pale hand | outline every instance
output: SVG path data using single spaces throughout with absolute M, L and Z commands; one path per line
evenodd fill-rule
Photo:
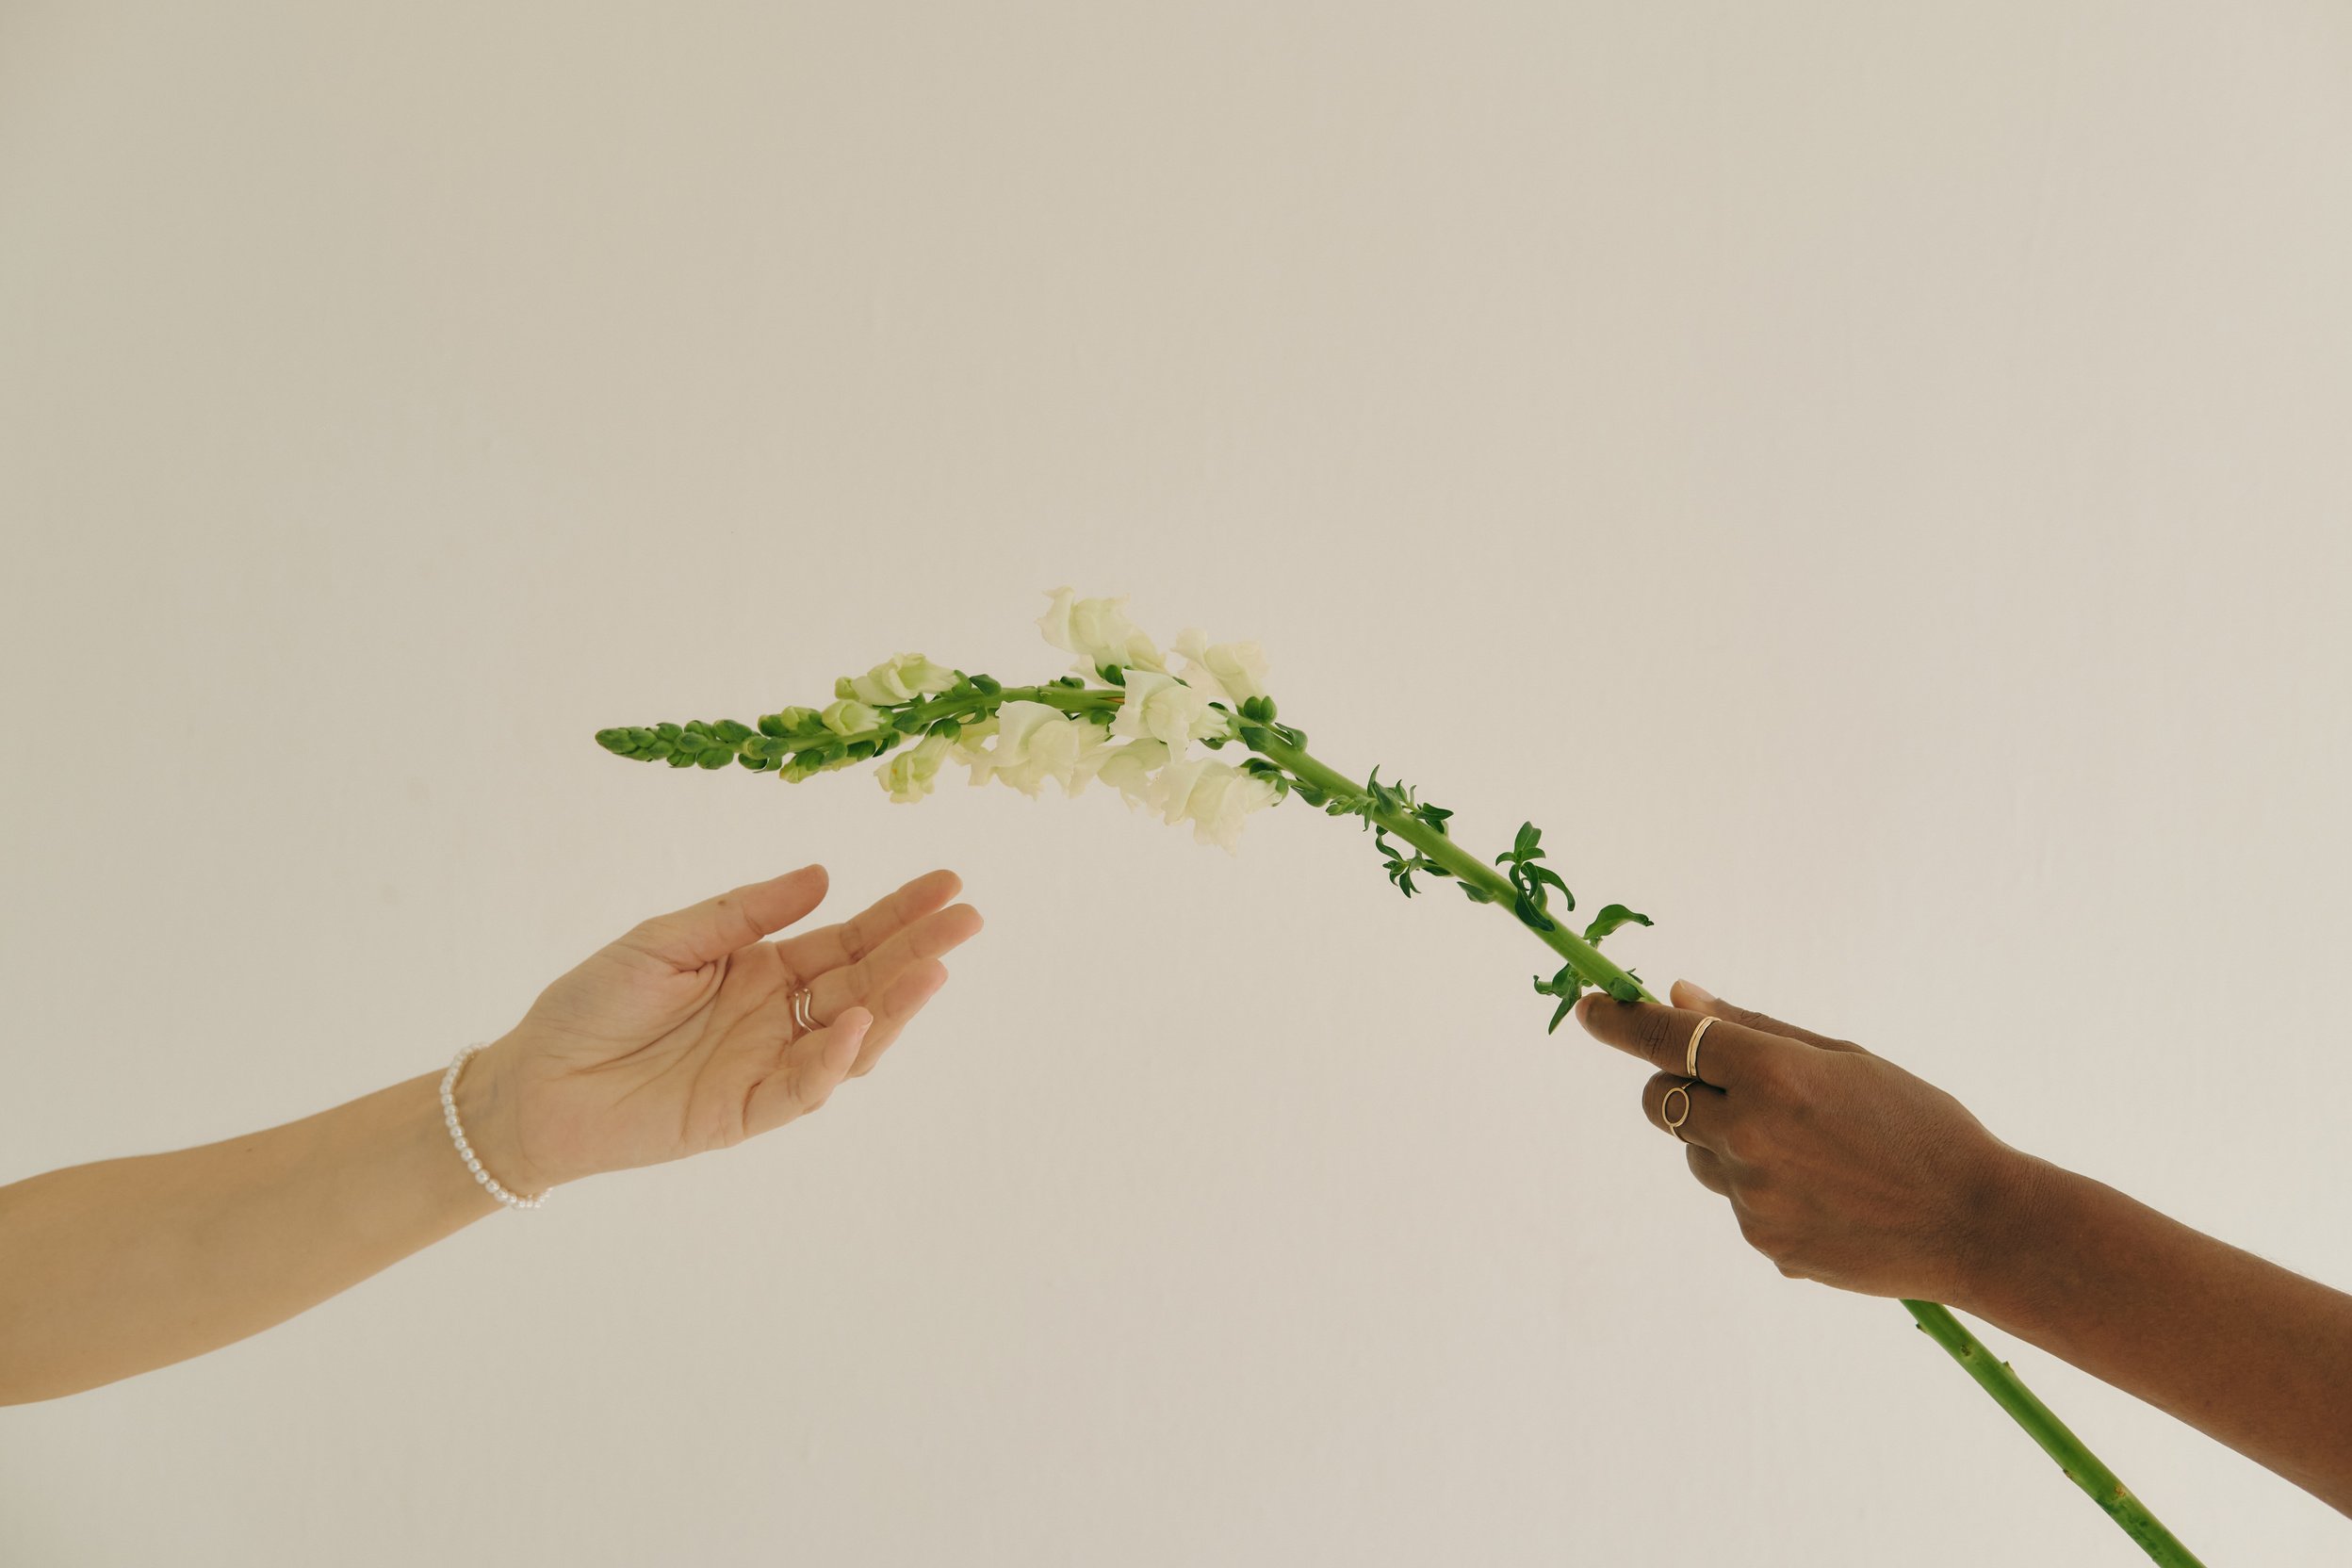
M 644 922 L 547 987 L 515 1027 L 468 1062 L 459 1084 L 460 1116 L 483 1166 L 508 1188 L 530 1196 L 594 1173 L 655 1164 L 736 1144 L 817 1109 L 844 1078 L 864 1074 L 948 977 L 940 956 L 980 930 L 981 917 L 968 903 L 945 906 L 962 884 L 945 869 L 917 877 L 853 919 L 773 942 L 762 939 L 809 914 L 828 888 L 825 868 L 811 865 Z M 809 1013 L 821 1026 L 804 1034 L 792 1021 L 791 994 L 809 990 Z

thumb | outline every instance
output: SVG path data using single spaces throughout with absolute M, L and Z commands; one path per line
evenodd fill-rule
M 631 930 L 622 940 L 682 972 L 691 972 L 759 940 L 804 917 L 823 900 L 829 882 L 824 866 L 814 863 L 764 881 L 747 884 L 679 910 L 649 918 Z

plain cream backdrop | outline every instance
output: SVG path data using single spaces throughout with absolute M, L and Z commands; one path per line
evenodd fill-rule
M 2343 997 L 2352 442 L 2352 25 L 2334 5 L 685 6 L 0 6 L 0 647 L 8 681 L 0 1179 L 270 1125 L 427 1070 L 510 1023 L 547 980 L 641 916 L 822 858 L 840 914 L 932 864 L 958 867 L 989 923 L 918 1029 L 813 1122 L 726 1155 L 578 1184 L 537 1214 L 495 1217 L 282 1329 L 159 1374 L 0 1416 L 0 1560 L 9 1563 L 1674 1564 L 2129 1563 L 2138 1556 L 1893 1305 L 1781 1279 L 1637 1112 L 1638 1066 L 1544 1021 L 1544 952 L 1449 891 L 1398 900 L 1361 835 L 1292 806 L 1253 821 L 1234 859 L 1120 808 L 965 788 L 898 808 L 861 773 L 805 785 L 621 764 L 590 743 L 603 725 L 759 713 L 901 649 L 1020 679 L 1061 669 L 1030 625 L 1052 585 L 1125 594 L 1147 629 L 1264 640 L 1284 710 L 1337 765 L 1415 781 L 1489 854 L 1532 816 L 1579 895 L 1656 914 L 1616 944 L 1639 968 L 1860 1037 L 1960 1093 L 1997 1132 L 2298 1269 L 2352 1283 Z M 2020 1371 L 2213 1562 L 2341 1560 L 2345 1521 L 2173 1421 L 2005 1340 Z

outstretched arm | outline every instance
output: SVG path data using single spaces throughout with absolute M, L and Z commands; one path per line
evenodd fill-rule
M 1981 1317 L 2168 1412 L 2350 1514 L 2352 1507 L 2352 1297 L 2191 1229 L 2104 1184 L 2018 1151 L 1996 1138 L 1953 1097 L 1859 1046 L 1722 1003 L 1688 982 L 1675 984 L 1673 1006 L 1587 996 L 1576 1012 L 1589 1033 L 1659 1068 L 1642 1091 L 1644 1114 L 1663 1132 L 1674 1119 L 1693 1177 L 1729 1200 L 1744 1237 L 1788 1274 L 1866 1294 L 1938 1300 Z M 1711 1014 L 1693 1081 L 1685 1075 L 1691 1032 Z
M 580 1177 L 727 1147 L 816 1109 L 844 1078 L 864 1073 L 947 977 L 939 957 L 977 931 L 981 920 L 969 904 L 945 906 L 961 884 L 944 870 L 917 878 L 851 921 L 772 943 L 762 939 L 808 914 L 825 893 L 825 872 L 813 865 L 644 923 L 547 988 L 516 1027 L 468 1061 L 456 1088 L 459 1116 L 482 1166 L 511 1191 L 530 1195 Z M 320 1301 L 500 1207 L 463 1165 L 442 1119 L 438 1069 L 292 1123 L 201 1147 L 67 1168 L 0 1187 L 0 1404 L 57 1397 L 185 1359 L 253 1334 Z M 792 1021 L 791 996 L 804 987 L 819 1027 L 804 1034 Z

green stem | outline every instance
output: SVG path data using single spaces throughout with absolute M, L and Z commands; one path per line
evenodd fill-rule
M 1512 906 L 1516 890 L 1503 874 L 1415 815 L 1375 808 L 1371 816 L 1383 829 L 1413 844 L 1421 855 L 1487 893 L 1507 911 Z M 1555 918 L 1548 927 L 1527 927 L 1564 959 L 1588 985 L 1601 988 L 1632 987 L 1642 1000 L 1658 1001 L 1641 983 Z M 1363 801 L 1369 792 L 1304 751 L 1270 734 L 1251 747 L 1301 780 L 1333 796 Z
M 2201 1568 L 2201 1564 L 2086 1446 L 2026 1387 L 2007 1363 L 1999 1361 L 1941 1304 L 1907 1298 L 1903 1301 L 1921 1329 L 1947 1349 L 1999 1405 L 2057 1462 L 2064 1474 L 2097 1503 L 2156 1562 L 2170 1568 Z M 1371 815 L 1386 830 L 1412 842 L 1426 858 L 1487 891 L 1508 910 L 1514 891 L 1508 880 L 1417 817 L 1375 808 Z M 1266 737 L 1251 747 L 1301 780 L 1333 796 L 1363 802 L 1369 792 L 1298 748 L 1260 728 Z M 1591 984 L 1606 987 L 1611 977 L 1632 978 L 1555 920 L 1550 929 L 1528 927 Z M 1658 999 L 1642 988 L 1643 1000 Z
M 1945 1306 L 1907 1298 L 1903 1301 L 1924 1331 L 1940 1344 L 2054 1461 L 2065 1475 L 2104 1511 L 2155 1561 L 2170 1568 L 2202 1568 L 2199 1560 L 2182 1544 L 2079 1438 L 2025 1386 L 2006 1362 L 1997 1360 Z

